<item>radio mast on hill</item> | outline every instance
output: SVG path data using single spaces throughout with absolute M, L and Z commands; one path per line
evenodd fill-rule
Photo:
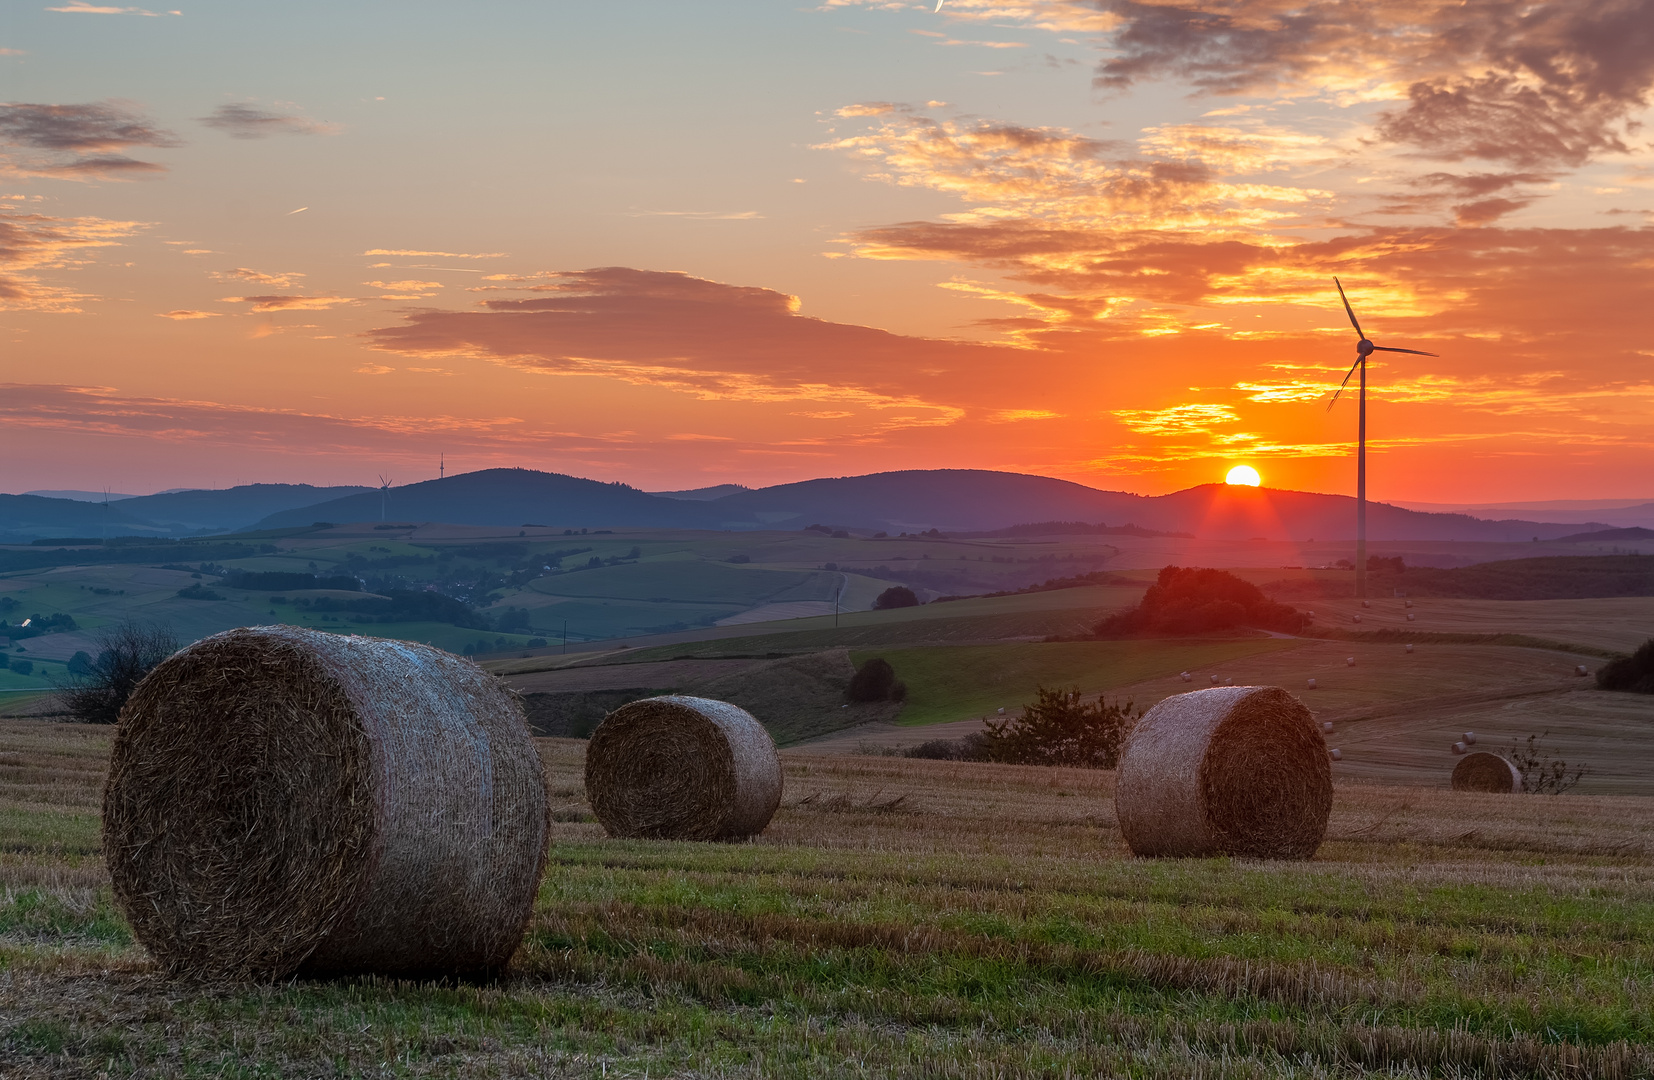
M 1365 600 L 1367 596 L 1366 585 L 1367 566 L 1366 545 L 1366 413 L 1367 359 L 1374 351 L 1382 351 L 1435 357 L 1437 354 L 1416 350 L 1378 346 L 1366 337 L 1345 295 L 1340 282 L 1335 276 L 1335 284 L 1352 325 L 1358 333 L 1357 358 L 1327 406 L 1329 412 L 1356 369 L 1360 368 L 1359 395 L 1357 505 L 1356 598 Z

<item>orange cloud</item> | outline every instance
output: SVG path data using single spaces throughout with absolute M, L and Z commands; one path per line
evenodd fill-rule
M 220 302 L 252 304 L 252 312 L 260 312 L 325 310 L 342 305 L 353 305 L 361 302 L 357 299 L 349 297 L 332 297 L 270 294 L 272 295 L 223 297 Z
M 66 312 L 81 312 L 81 304 L 96 297 L 70 288 L 45 282 L 38 271 L 75 268 L 87 262 L 91 251 L 116 245 L 143 228 L 143 224 L 88 217 L 65 218 L 0 211 L 0 310 L 28 310 Z

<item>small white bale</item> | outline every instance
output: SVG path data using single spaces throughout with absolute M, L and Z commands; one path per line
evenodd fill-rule
M 1362 608 L 1371 608 L 1371 603 L 1367 600 L 1362 600 Z
M 1333 723 L 1329 721 L 1324 721 L 1320 726 L 1323 733 L 1331 733 L 1334 729 Z
M 1461 755 L 1467 752 L 1467 745 L 1462 741 L 1452 743 L 1451 750 L 1455 755 Z
M 1414 648 L 1413 644 L 1409 643 L 1405 645 L 1405 651 L 1407 654 L 1411 654 L 1414 652 Z
M 1317 681 L 1314 677 L 1307 679 L 1307 688 L 1312 690 L 1317 688 Z
M 1331 748 L 1329 751 L 1330 760 L 1337 761 L 1341 760 L 1341 750 L 1338 748 Z
M 1406 616 L 1406 621 L 1414 621 L 1416 616 L 1412 613 L 1408 613 Z
M 1351 656 L 1346 658 L 1346 666 L 1352 667 L 1356 665 L 1356 658 L 1353 656 Z
M 1359 624 L 1362 618 L 1360 614 L 1356 612 L 1352 617 L 1353 622 Z
M 1413 603 L 1411 599 L 1404 601 L 1404 607 L 1409 608 L 1413 608 Z
M 1476 741 L 1475 733 L 1467 731 L 1463 734 L 1462 741 L 1466 746 L 1475 745 Z
M 1582 664 L 1578 664 L 1575 670 L 1576 675 L 1582 677 L 1587 676 L 1589 672 L 1586 665 Z
M 1180 677 L 1183 682 L 1187 683 L 1192 681 L 1192 676 L 1190 672 L 1186 671 L 1180 673 Z
M 1212 675 L 1210 678 L 1212 685 L 1220 685 L 1220 678 L 1216 675 Z

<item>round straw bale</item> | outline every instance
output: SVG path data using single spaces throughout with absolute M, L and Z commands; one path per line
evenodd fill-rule
M 1336 761 L 1342 760 L 1341 750 L 1338 748 L 1332 748 L 1329 752 L 1331 760 Z
M 1468 745 L 1474 745 L 1477 740 L 1475 733 L 1471 731 L 1463 732 L 1462 741 Z
M 1317 680 L 1314 678 L 1307 678 L 1307 688 L 1312 690 L 1317 688 Z
M 1504 793 L 1510 793 L 1523 791 L 1522 775 L 1511 763 L 1499 755 L 1478 750 L 1463 757 L 1452 772 L 1451 781 L 1453 790 Z
M 1142 717 L 1130 735 L 1120 759 L 1115 805 L 1123 833 L 1132 850 L 1139 855 L 1192 856 L 1224 854 L 1263 858 L 1309 858 L 1324 839 L 1332 798 L 1329 752 L 1309 709 L 1282 688 L 1240 686 L 1198 690 L 1166 698 Z
M 1456 755 L 1465 754 L 1469 748 L 1462 740 L 1451 744 L 1450 751 Z
M 633 701 L 610 713 L 593 733 L 587 749 L 585 780 L 588 802 L 610 836 L 696 840 L 742 840 L 763 831 L 779 804 L 782 792 L 781 765 L 771 736 L 753 716 L 733 704 L 704 698 L 672 695 Z
M 543 868 L 549 821 L 541 764 L 516 698 L 470 661 L 422 645 L 279 626 L 236 629 L 198 641 L 157 666 L 136 688 L 120 716 L 104 798 L 103 842 L 115 896 L 141 943 L 174 975 L 236 979 L 371 972 L 399 976 L 490 974 L 505 966 L 521 940 Z

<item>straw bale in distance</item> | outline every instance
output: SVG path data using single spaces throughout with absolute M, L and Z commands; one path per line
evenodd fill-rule
M 671 695 L 631 702 L 612 712 L 593 734 L 587 749 L 585 776 L 587 796 L 594 813 L 611 836 L 700 840 L 741 840 L 763 831 L 779 804 L 783 788 L 780 764 L 771 736 L 753 716 L 735 705 L 705 698 Z
M 1523 791 L 1522 775 L 1509 761 L 1499 755 L 1483 751 L 1466 754 L 1456 765 L 1450 778 L 1453 790 L 1501 793 L 1510 793 Z
M 1310 858 L 1324 838 L 1332 800 L 1331 766 L 1323 735 L 1306 707 L 1282 688 L 1236 686 L 1198 690 L 1166 698 L 1144 715 L 1131 734 L 1121 756 L 1115 800 L 1123 835 L 1134 852 L 1144 856 L 1201 856 L 1222 854 L 1262 858 Z
M 104 846 L 114 893 L 140 941 L 172 974 L 235 979 L 369 972 L 397 975 L 483 975 L 503 968 L 521 941 L 543 866 L 549 821 L 541 765 L 515 698 L 471 662 L 426 646 L 279 626 L 237 629 L 202 640 L 167 659 L 136 688 L 119 721 L 104 798 Z

